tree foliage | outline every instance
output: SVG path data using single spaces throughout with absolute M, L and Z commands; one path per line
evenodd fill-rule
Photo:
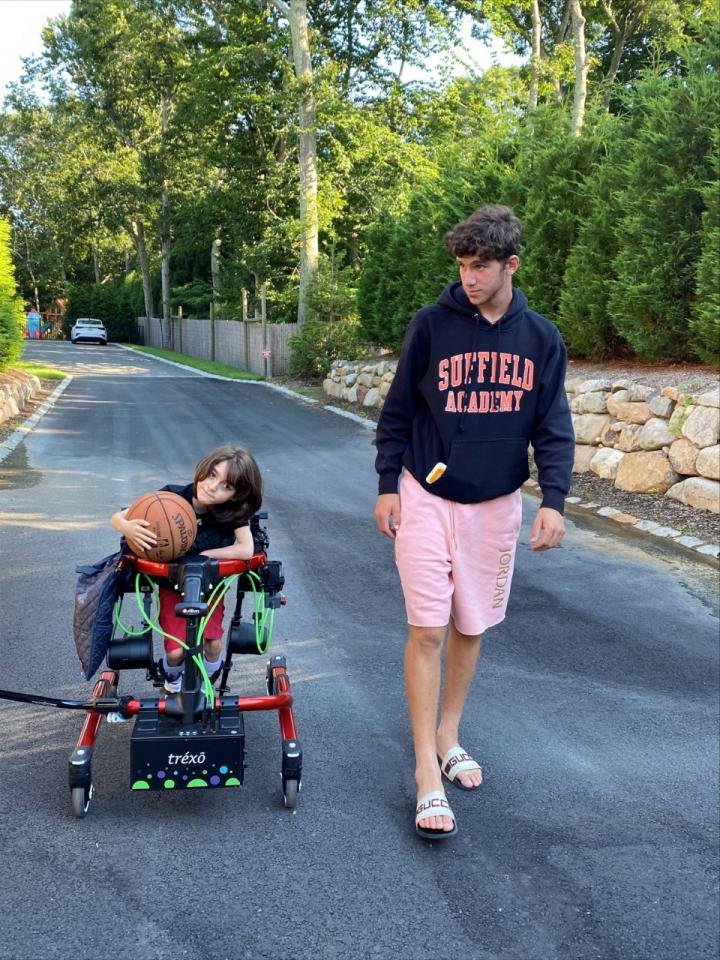
M 11 223 L 13 256 L 23 297 L 41 303 L 69 292 L 72 313 L 101 315 L 118 337 L 135 311 L 183 309 L 184 314 L 241 317 L 245 300 L 252 316 L 261 283 L 267 288 L 269 321 L 292 321 L 298 314 L 304 222 L 299 176 L 301 141 L 312 125 L 316 154 L 318 247 L 316 279 L 303 292 L 312 325 L 296 343 L 299 369 L 309 370 L 362 339 L 396 348 L 416 308 L 434 299 L 456 270 L 443 244 L 444 233 L 481 203 L 511 203 L 524 221 L 524 245 L 518 281 L 535 308 L 557 321 L 574 355 L 600 357 L 622 354 L 674 359 L 716 356 L 717 164 L 711 161 L 710 129 L 717 124 L 716 32 L 709 0 L 640 0 L 519 0 L 510 4 L 489 0 L 277 0 L 74 0 L 69 14 L 48 24 L 44 49 L 10 93 L 0 117 L 0 210 Z M 453 77 L 444 69 L 411 78 L 436 53 L 450 54 L 468 15 L 478 35 L 501 39 L 526 60 L 520 68 L 493 67 L 478 76 Z M 297 74 L 289 12 L 304 11 L 309 27 L 309 71 Z M 578 64 L 579 43 L 570 8 L 583 17 L 586 63 Z M 579 71 L 587 74 L 587 103 L 577 116 Z M 44 88 L 39 96 L 30 78 L 39 77 Z
M 0 218 L 0 371 L 20 356 L 22 345 L 24 318 L 22 301 L 18 298 L 10 247 L 10 226 L 6 220 Z
M 638 84 L 632 106 L 637 119 L 622 162 L 623 187 L 619 201 L 621 212 L 616 229 L 617 249 L 613 263 L 614 277 L 608 300 L 608 310 L 618 332 L 640 357 L 651 359 L 686 357 L 694 353 L 690 337 L 690 320 L 696 295 L 696 270 L 702 255 L 702 220 L 708 186 L 717 176 L 711 132 L 720 126 L 720 90 L 716 71 L 709 69 L 708 46 L 693 47 L 685 56 L 687 71 L 671 78 L 653 72 Z

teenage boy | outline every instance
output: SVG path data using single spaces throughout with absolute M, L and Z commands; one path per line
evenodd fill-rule
M 478 657 L 482 633 L 505 618 L 521 517 L 521 486 L 528 477 L 528 445 L 532 443 L 543 498 L 531 531 L 532 550 L 543 551 L 559 545 L 564 535 L 563 503 L 570 486 L 575 439 L 564 387 L 566 350 L 556 326 L 528 308 L 526 296 L 511 283 L 519 264 L 520 222 L 508 206 L 483 206 L 447 234 L 444 241 L 459 264 L 460 281 L 446 286 L 437 303 L 421 309 L 408 328 L 397 370 L 378 423 L 376 469 L 380 478 L 375 516 L 380 531 L 395 540 L 395 553 L 406 605 L 409 630 L 405 658 L 406 690 L 415 751 L 418 799 L 414 827 L 426 839 L 446 839 L 458 831 L 442 785 L 442 776 L 464 790 L 475 790 L 482 782 L 482 769 L 458 743 L 461 716 Z M 440 706 L 442 651 L 446 633 L 443 696 Z

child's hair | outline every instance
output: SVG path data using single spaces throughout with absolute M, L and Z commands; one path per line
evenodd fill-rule
M 445 245 L 455 257 L 479 256 L 489 260 L 503 261 L 512 255 L 520 255 L 521 225 L 518 218 L 510 207 L 498 205 L 486 205 L 476 210 L 465 220 L 459 223 L 444 236 Z
M 213 509 L 212 513 L 221 523 L 233 523 L 237 526 L 247 522 L 260 509 L 262 501 L 262 478 L 256 461 L 245 449 L 230 443 L 225 443 L 216 448 L 198 463 L 195 472 L 194 482 L 196 491 L 198 482 L 205 479 L 216 465 L 223 461 L 227 462 L 227 481 L 235 488 L 235 498 Z

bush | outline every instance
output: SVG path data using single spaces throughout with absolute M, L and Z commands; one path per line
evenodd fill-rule
M 314 379 L 325 377 L 332 362 L 337 359 L 355 359 L 367 354 L 367 348 L 357 311 L 357 274 L 350 266 L 337 270 L 333 261 L 323 254 L 320 259 L 317 281 L 310 287 L 308 297 L 310 317 L 289 340 L 292 350 L 289 365 L 290 375 Z
M 10 247 L 10 226 L 6 220 L 0 218 L 0 370 L 4 369 L 19 357 L 22 351 L 24 322 L 24 313 L 22 301 L 18 298 Z
M 717 181 L 720 170 L 720 142 L 715 149 L 714 164 L 715 179 L 708 184 L 703 191 L 707 208 L 702 217 L 702 253 L 698 262 L 696 297 L 690 322 L 693 350 L 701 358 L 711 363 L 720 364 L 720 186 Z M 715 141 L 720 140 L 720 133 L 715 130 Z
M 359 318 L 352 316 L 329 322 L 316 317 L 311 318 L 301 325 L 298 333 L 290 338 L 292 352 L 289 364 L 289 373 L 293 376 L 313 379 L 324 378 L 335 359 L 358 358 L 367 353 L 367 347 L 363 341 Z

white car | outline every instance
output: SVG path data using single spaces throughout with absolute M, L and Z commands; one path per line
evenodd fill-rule
M 77 343 L 81 341 L 95 341 L 105 345 L 107 342 L 107 334 L 105 326 L 101 320 L 92 318 L 78 318 L 72 327 L 70 333 L 70 338 L 72 343 Z

